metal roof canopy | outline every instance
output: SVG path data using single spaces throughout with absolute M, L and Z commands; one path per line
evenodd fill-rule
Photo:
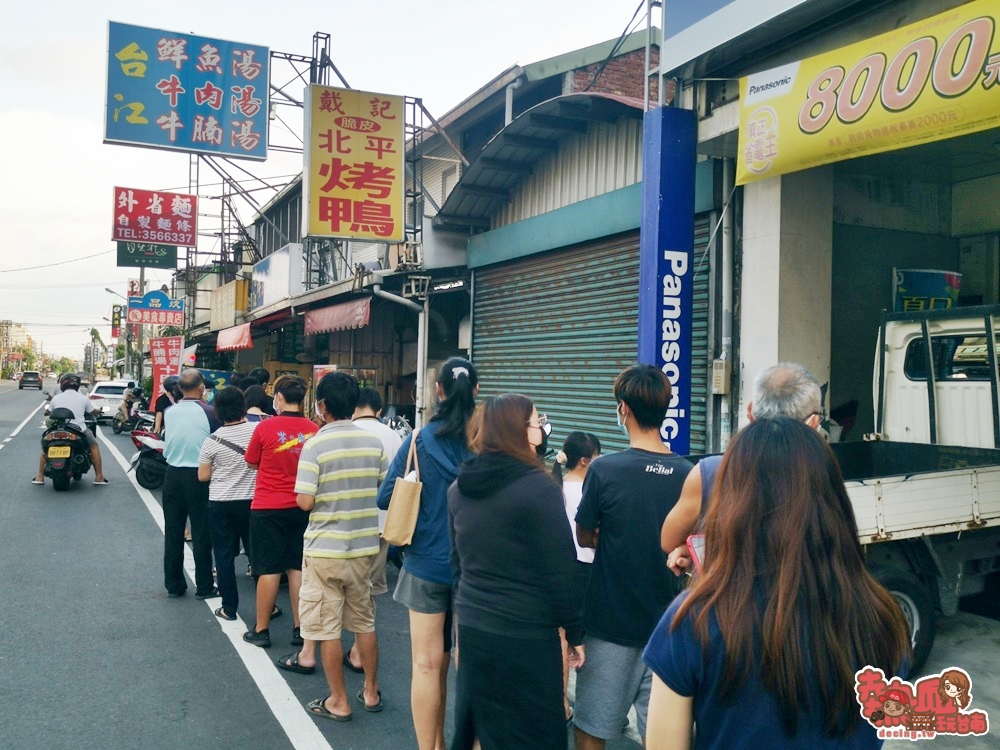
M 434 219 L 434 226 L 456 230 L 483 231 L 491 229 L 491 217 L 496 210 L 509 200 L 512 190 L 523 178 L 532 173 L 536 163 L 547 156 L 558 152 L 560 142 L 568 136 L 586 134 L 592 122 L 612 123 L 623 117 L 643 118 L 644 106 L 640 99 L 597 93 L 576 93 L 553 98 L 525 111 L 491 139 L 463 174 Z

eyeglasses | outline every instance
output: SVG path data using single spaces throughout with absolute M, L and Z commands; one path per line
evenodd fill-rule
M 529 427 L 533 427 L 541 430 L 542 433 L 546 436 L 550 435 L 552 431 L 552 426 L 545 414 L 538 414 L 537 424 L 532 423 L 529 419 L 527 423 Z

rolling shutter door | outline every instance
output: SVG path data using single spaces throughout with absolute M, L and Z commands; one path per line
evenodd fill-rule
M 568 431 L 580 430 L 597 434 L 605 451 L 625 449 L 628 441 L 616 426 L 613 386 L 619 372 L 637 361 L 639 246 L 637 233 L 602 243 L 547 253 L 505 264 L 478 269 L 475 274 L 473 360 L 479 373 L 481 397 L 514 391 L 527 395 L 554 422 L 550 443 L 558 450 Z M 692 370 L 691 453 L 705 452 L 708 402 L 709 327 L 711 259 L 705 252 L 710 231 L 708 216 L 696 219 Z
M 694 251 L 695 271 L 693 282 L 693 305 L 692 366 L 691 381 L 690 450 L 692 454 L 703 453 L 715 449 L 708 446 L 708 422 L 710 409 L 709 378 L 712 357 L 710 315 L 710 289 L 712 252 L 706 252 L 711 231 L 711 214 L 702 214 L 695 217 Z
M 550 441 L 557 449 L 569 431 L 580 430 L 597 434 L 606 450 L 621 450 L 628 444 L 616 427 L 613 386 L 619 371 L 636 362 L 638 306 L 638 234 L 633 234 L 614 241 L 544 254 L 475 271 L 473 360 L 479 373 L 481 397 L 512 391 L 527 394 L 554 424 Z

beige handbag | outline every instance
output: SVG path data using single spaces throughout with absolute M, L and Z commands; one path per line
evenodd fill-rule
M 396 479 L 387 514 L 382 537 L 391 546 L 406 546 L 411 544 L 419 512 L 422 484 L 419 479 L 419 466 L 417 456 L 417 438 L 420 430 L 416 430 L 413 434 L 408 453 L 404 474 Z M 412 464 L 414 477 L 409 479 Z

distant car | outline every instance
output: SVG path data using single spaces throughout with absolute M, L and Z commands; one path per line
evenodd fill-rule
M 19 383 L 19 389 L 30 388 L 36 388 L 39 390 L 43 390 L 43 385 L 41 375 L 36 371 L 26 371 L 22 373 Z
M 17 372 L 12 373 L 11 378 L 13 381 L 17 381 L 21 380 L 22 374 L 21 372 L 17 371 Z
M 135 381 L 119 380 L 97 382 L 88 393 L 96 411 L 100 405 L 101 412 L 96 418 L 107 420 L 113 419 L 116 412 L 122 405 L 125 389 L 135 387 Z

